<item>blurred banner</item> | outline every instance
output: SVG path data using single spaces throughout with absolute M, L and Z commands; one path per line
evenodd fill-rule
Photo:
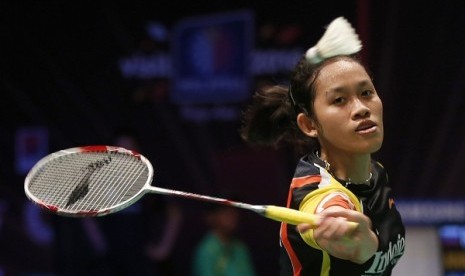
M 15 145 L 15 168 L 17 173 L 21 175 L 25 174 L 31 169 L 33 165 L 37 162 L 43 157 L 47 155 L 49 150 L 48 143 L 48 130 L 43 127 L 22 127 L 17 130 L 16 134 Z
M 439 262 L 439 267 L 442 267 L 444 275 L 449 276 L 465 276 L 465 200 L 414 200 L 402 200 L 396 201 L 396 205 L 407 227 L 407 248 L 411 248 L 412 254 L 406 254 L 406 258 L 413 260 L 408 262 L 411 270 L 412 261 L 420 255 L 427 256 L 429 266 Z M 423 246 L 425 250 L 412 250 Z M 426 232 L 430 233 L 427 239 L 424 238 Z M 419 261 L 424 263 L 424 259 Z
M 242 102 L 249 97 L 249 69 L 249 63 L 253 39 L 252 31 L 254 18 L 251 12 L 245 11 L 233 13 L 217 14 L 204 17 L 194 17 L 180 21 L 175 28 L 173 35 L 172 52 L 174 65 L 173 84 L 173 90 L 171 96 L 173 102 L 179 104 L 216 104 Z

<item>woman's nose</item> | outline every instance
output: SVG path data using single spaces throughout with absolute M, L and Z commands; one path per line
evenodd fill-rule
M 355 99 L 353 105 L 353 115 L 354 119 L 363 118 L 364 118 L 370 115 L 370 108 L 362 101 L 358 99 Z

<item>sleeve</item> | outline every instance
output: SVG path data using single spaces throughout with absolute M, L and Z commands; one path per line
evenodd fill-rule
M 332 178 L 329 186 L 316 189 L 306 195 L 300 204 L 299 209 L 301 211 L 313 214 L 317 214 L 321 212 L 325 209 L 331 206 L 340 206 L 347 209 L 357 210 L 358 211 L 363 212 L 362 206 L 358 198 L 349 190 Z M 313 229 L 301 234 L 302 239 L 309 245 L 317 249 L 322 250 L 316 242 L 313 236 Z

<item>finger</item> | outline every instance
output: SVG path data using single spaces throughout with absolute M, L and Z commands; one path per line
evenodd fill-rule
M 346 219 L 342 217 L 326 217 L 324 221 L 322 223 L 318 230 L 320 232 L 319 235 L 320 236 L 326 239 L 338 239 L 345 236 L 349 235 L 353 232 L 352 225 L 348 224 Z
M 311 229 L 315 229 L 317 226 L 315 225 L 304 223 L 297 225 L 297 231 L 298 229 L 299 233 L 303 233 Z
M 345 209 L 337 210 L 333 209 L 331 210 L 324 210 L 325 214 L 323 215 L 330 217 L 342 217 L 348 220 L 349 221 L 354 221 L 356 222 L 369 224 L 369 221 L 367 217 L 360 212 L 353 210 Z

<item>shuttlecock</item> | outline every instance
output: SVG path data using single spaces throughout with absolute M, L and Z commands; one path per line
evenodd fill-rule
M 338 17 L 331 22 L 323 35 L 316 45 L 307 50 L 305 56 L 308 61 L 313 64 L 316 64 L 330 57 L 341 55 L 349 55 L 354 54 L 360 51 L 362 47 L 362 45 L 354 29 L 348 21 L 343 17 Z

